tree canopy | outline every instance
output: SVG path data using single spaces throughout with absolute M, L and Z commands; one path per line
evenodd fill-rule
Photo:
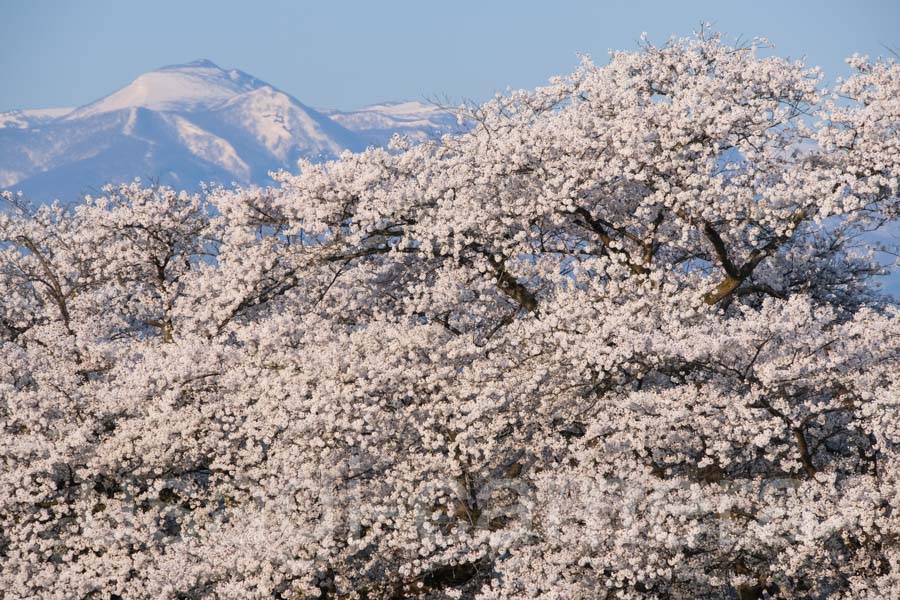
M 900 209 L 900 66 L 892 60 L 849 59 L 856 74 L 826 91 L 819 70 L 705 33 L 613 55 L 604 67 L 585 59 L 575 71 L 536 90 L 509 92 L 470 109 L 471 131 L 415 146 L 403 141 L 302 168 L 269 189 L 209 189 L 199 195 L 137 184 L 115 186 L 73 207 L 31 205 L 10 193 L 0 223 L 0 587 L 11 597 L 108 598 L 670 598 L 884 598 L 900 596 L 900 322 L 895 304 L 876 284 L 883 269 L 860 236 L 897 220 Z

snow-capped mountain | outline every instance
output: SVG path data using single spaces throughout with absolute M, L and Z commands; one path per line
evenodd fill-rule
M 360 110 L 347 112 L 332 110 L 321 111 L 346 128 L 356 132 L 365 138 L 371 145 L 386 145 L 394 133 L 405 135 L 412 141 L 419 142 L 455 131 L 460 127 L 456 116 L 451 112 L 438 106 L 415 101 L 393 102 L 367 106 Z
M 414 102 L 378 105 L 351 112 L 317 111 L 273 86 L 237 69 L 226 70 L 205 59 L 185 64 L 169 66 L 143 74 L 127 86 L 90 104 L 74 109 L 24 110 L 0 113 L 0 188 L 20 190 L 35 201 L 74 200 L 79 194 L 95 192 L 106 183 L 132 180 L 137 177 L 191 190 L 201 182 L 267 184 L 269 171 L 282 169 L 296 171 L 298 159 L 326 160 L 346 150 L 359 151 L 367 146 L 385 144 L 396 131 L 417 141 L 446 132 L 455 119 L 428 105 Z

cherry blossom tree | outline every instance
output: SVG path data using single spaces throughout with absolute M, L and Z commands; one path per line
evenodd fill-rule
M 737 47 L 704 30 L 694 37 L 612 54 L 605 67 L 585 59 L 573 73 L 536 90 L 511 92 L 469 109 L 469 132 L 412 147 L 404 140 L 283 175 L 274 189 L 209 189 L 198 195 L 135 184 L 116 186 L 73 207 L 31 205 L 10 193 L 0 223 L 0 586 L 10 598 L 687 598 L 887 598 L 900 596 L 900 321 L 895 303 L 877 285 L 885 269 L 861 239 L 898 218 L 900 182 L 900 66 L 892 60 L 849 59 L 855 74 L 826 91 L 819 71 L 768 53 L 763 42 Z

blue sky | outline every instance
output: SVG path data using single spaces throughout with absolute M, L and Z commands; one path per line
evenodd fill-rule
M 843 72 L 843 57 L 855 51 L 874 55 L 886 53 L 884 45 L 900 49 L 900 0 L 814 1 L 609 1 L 406 1 L 202 1 L 0 0 L 0 110 L 80 105 L 116 90 L 144 71 L 201 57 L 252 73 L 314 106 L 348 109 L 383 100 L 418 99 L 446 94 L 453 99 L 482 99 L 508 86 L 528 88 L 543 84 L 548 77 L 570 71 L 577 63 L 576 52 L 588 53 L 602 63 L 609 48 L 630 50 L 643 30 L 649 32 L 652 41 L 664 41 L 670 34 L 688 35 L 702 19 L 731 35 L 765 35 L 775 42 L 779 54 L 806 58 L 833 74 Z

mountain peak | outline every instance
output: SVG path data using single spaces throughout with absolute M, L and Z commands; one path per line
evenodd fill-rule
M 226 71 L 208 59 L 199 59 L 188 63 L 166 66 L 140 75 L 128 85 L 99 100 L 75 110 L 65 118 L 71 120 L 131 108 L 143 108 L 165 112 L 189 112 L 213 108 L 239 95 L 269 85 L 259 79 L 236 69 Z
M 210 60 L 205 58 L 200 58 L 186 63 L 169 65 L 162 67 L 157 70 L 171 70 L 185 68 L 209 68 L 223 70 L 217 64 Z

